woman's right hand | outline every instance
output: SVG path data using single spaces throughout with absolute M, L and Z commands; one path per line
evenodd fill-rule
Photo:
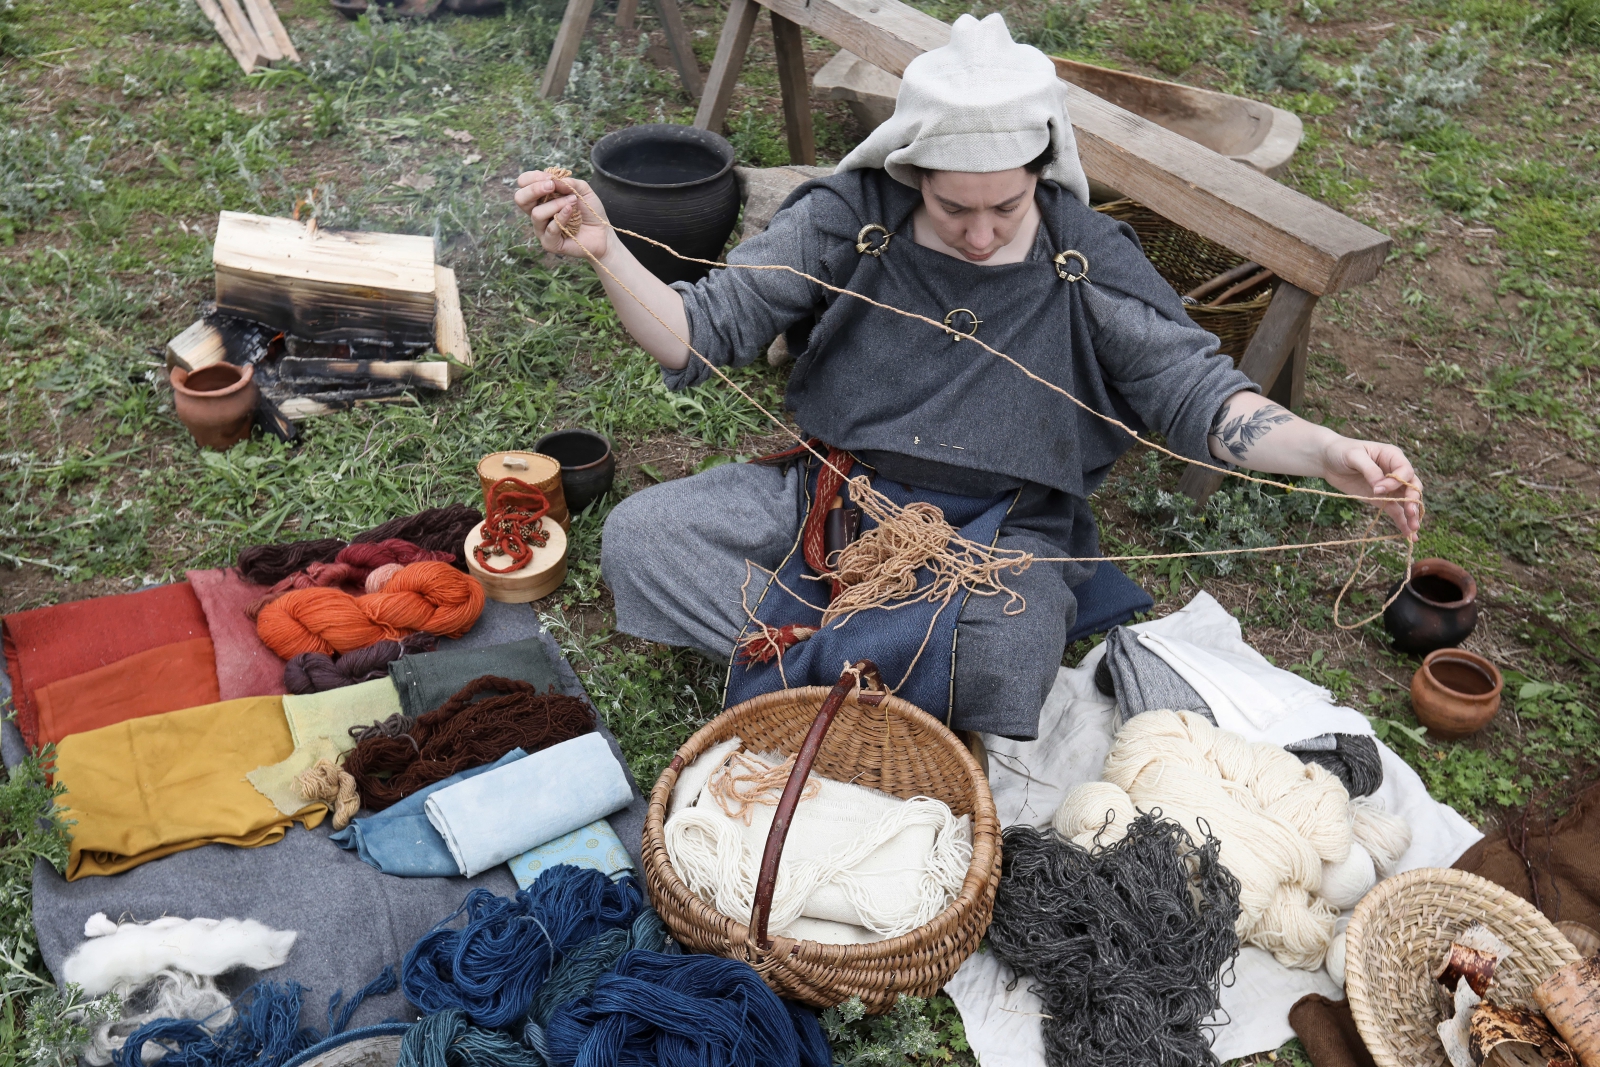
M 519 208 L 529 214 L 542 247 L 548 252 L 576 258 L 603 257 L 608 249 L 609 228 L 603 205 L 588 183 L 571 177 L 554 178 L 546 171 L 536 170 L 519 174 L 514 199 Z

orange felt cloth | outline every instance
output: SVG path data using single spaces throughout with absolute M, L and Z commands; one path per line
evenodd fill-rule
M 252 848 L 278 841 L 297 817 L 308 827 L 318 825 L 327 811 L 323 804 L 309 805 L 294 817 L 284 815 L 245 779 L 251 769 L 285 760 L 295 748 L 279 696 L 243 698 L 134 719 L 66 737 L 57 746 L 53 779 L 67 790 L 56 802 L 72 833 L 66 879 L 119 873 L 162 856 L 216 842 Z
M 38 688 L 34 693 L 38 722 L 38 744 L 56 743 L 67 736 L 146 716 L 217 702 L 220 698 L 212 640 L 200 637 L 141 652 L 115 662 Z

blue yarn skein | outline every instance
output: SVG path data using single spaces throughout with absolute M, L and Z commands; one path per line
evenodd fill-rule
M 591 995 L 557 1009 L 545 1029 L 547 1057 L 552 1067 L 662 1067 L 830 1067 L 832 1054 L 815 1016 L 802 1007 L 788 1005 L 766 986 L 752 967 L 744 962 L 705 955 L 672 956 L 635 949 L 622 957 L 613 971 L 599 978 Z
M 422 1018 L 408 1030 L 403 1038 L 399 1055 L 399 1064 L 414 1067 L 546 1067 L 544 1059 L 537 1053 L 523 1046 L 505 1032 L 474 1027 L 462 1011 L 451 1009 Z
M 494 1029 L 508 1028 L 526 1016 L 534 998 L 562 956 L 594 936 L 612 928 L 630 926 L 647 905 L 642 888 L 631 874 L 614 881 L 594 869 L 561 864 L 545 871 L 534 883 L 509 900 L 480 887 L 470 891 L 459 908 L 411 947 L 402 964 L 402 987 L 408 1000 L 422 1013 L 432 1015 L 452 1008 L 462 1011 L 476 1026 Z M 448 928 L 463 913 L 468 919 L 461 929 Z

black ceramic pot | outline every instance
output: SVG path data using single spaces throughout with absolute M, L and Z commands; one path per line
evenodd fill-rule
M 1455 648 L 1472 633 L 1477 621 L 1476 584 L 1472 576 L 1458 565 L 1444 559 L 1425 559 L 1414 563 L 1410 581 L 1384 613 L 1383 622 L 1397 650 L 1422 655 L 1444 648 Z M 1393 596 L 1400 583 L 1389 589 L 1388 596 Z
M 576 514 L 607 492 L 614 482 L 616 461 L 608 439 L 599 433 L 583 429 L 569 429 L 550 433 L 539 438 L 535 445 L 535 452 L 554 458 L 560 463 L 562 487 L 569 512 Z
M 613 224 L 666 243 L 681 255 L 710 260 L 718 259 L 736 221 L 740 206 L 732 146 L 720 135 L 691 127 L 667 124 L 648 124 L 615 131 L 600 139 L 591 149 L 592 185 Z M 695 281 L 707 275 L 709 267 L 680 260 L 663 249 L 624 235 L 621 239 L 647 269 L 664 281 Z

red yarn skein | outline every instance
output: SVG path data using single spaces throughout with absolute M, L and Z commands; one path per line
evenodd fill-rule
M 261 609 L 257 622 L 258 633 L 264 643 L 285 661 L 305 652 L 344 653 L 387 639 L 392 641 L 421 630 L 449 638 L 459 637 L 472 627 L 483 610 L 485 595 L 480 582 L 441 561 L 425 561 L 408 565 L 394 576 L 382 592 L 356 597 L 334 588 L 318 587 L 291 591 Z

